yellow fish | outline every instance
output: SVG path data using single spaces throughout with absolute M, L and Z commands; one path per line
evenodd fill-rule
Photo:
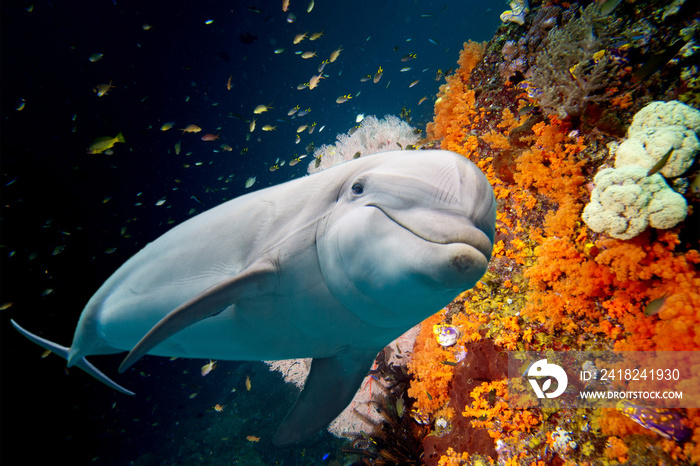
M 100 84 L 93 89 L 93 91 L 98 95 L 96 96 L 101 97 L 107 95 L 110 90 L 116 86 L 112 86 L 112 81 L 110 80 L 111 81 L 107 84 Z
M 293 44 L 297 44 L 307 38 L 307 33 L 305 32 L 305 33 L 296 35 L 293 40 Z
M 276 130 L 276 126 L 268 125 L 266 125 L 262 127 L 263 132 L 264 131 L 272 131 Z
M 246 382 L 245 380 L 246 390 L 249 391 L 250 391 L 252 387 L 251 383 L 250 378 L 249 376 L 246 376 Z
M 339 48 L 332 52 L 329 59 L 329 62 L 335 62 L 338 57 L 340 53 L 343 49 L 339 47 Z
M 256 107 L 253 112 L 255 114 L 260 114 L 269 110 L 272 109 L 271 105 L 263 105 L 261 104 Z
M 211 371 L 215 369 L 217 365 L 216 361 L 212 361 L 210 358 L 209 363 L 208 363 L 201 367 L 201 375 L 204 376 L 208 375 Z
M 94 140 L 87 150 L 87 154 L 97 154 L 102 153 L 107 150 L 113 147 L 115 143 L 119 142 L 124 143 L 125 141 L 124 137 L 121 132 L 114 137 L 109 137 L 109 136 L 97 138 Z
M 247 438 L 246 439 L 251 442 L 259 442 L 260 438 L 255 436 L 249 435 L 245 437 Z
M 160 131 L 167 131 L 171 129 L 174 126 L 175 122 L 171 121 L 172 122 L 167 122 L 162 125 L 160 129 L 162 130 Z

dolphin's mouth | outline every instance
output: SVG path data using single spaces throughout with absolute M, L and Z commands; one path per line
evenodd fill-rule
M 376 208 L 395 223 L 419 238 L 427 242 L 444 245 L 453 244 L 464 244 L 472 247 L 481 253 L 488 261 L 491 257 L 493 244 L 487 234 L 477 227 L 468 219 L 462 215 L 447 211 L 440 222 L 422 222 L 418 225 L 409 225 L 408 219 L 401 219 L 402 215 L 393 213 L 389 210 L 375 204 L 368 204 L 368 206 Z M 411 217 L 420 217 L 421 213 L 416 211 Z M 430 211 L 433 215 L 435 211 Z

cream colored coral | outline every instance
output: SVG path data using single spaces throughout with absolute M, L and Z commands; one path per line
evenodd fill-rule
M 602 169 L 594 178 L 595 188 L 592 193 L 590 202 L 583 210 L 583 220 L 593 231 L 605 233 L 615 238 L 626 240 L 637 236 L 649 226 L 662 229 L 671 228 L 684 219 L 687 213 L 687 205 L 685 199 L 666 184 L 663 177 L 658 174 L 647 176 L 648 168 L 632 165 L 627 167 Z
M 646 106 L 635 115 L 628 131 L 628 139 L 623 142 L 616 151 L 615 168 L 632 165 L 638 165 L 648 170 L 667 154 L 669 150 L 673 150 L 670 158 L 660 172 L 663 176 L 668 178 L 680 176 L 690 168 L 697 153 L 700 149 L 700 142 L 696 134 L 700 129 L 700 111 L 677 101 L 664 102 L 656 101 Z

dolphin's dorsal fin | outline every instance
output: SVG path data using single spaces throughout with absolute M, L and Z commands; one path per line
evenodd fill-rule
M 351 401 L 371 367 L 379 350 L 364 350 L 348 350 L 335 357 L 313 359 L 310 371 L 304 386 L 295 404 L 277 430 L 273 438 L 273 443 L 278 446 L 290 445 L 295 442 L 309 438 L 328 426 L 346 407 Z
M 264 281 L 277 271 L 270 261 L 258 261 L 253 264 L 237 275 L 229 279 L 218 283 L 170 312 L 163 318 L 139 341 L 122 362 L 119 368 L 120 373 L 124 372 L 143 356 L 156 346 L 175 334 L 196 323 L 209 317 L 216 315 L 235 302 L 243 295 L 264 286 Z

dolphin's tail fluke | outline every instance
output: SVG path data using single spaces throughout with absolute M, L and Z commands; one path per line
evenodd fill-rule
M 112 380 L 93 365 L 84 357 L 74 360 L 74 365 L 80 368 L 98 380 L 110 387 L 122 393 L 129 395 L 135 395 L 133 392 L 121 386 Z M 50 351 L 67 360 L 69 354 L 70 348 L 62 346 L 31 333 L 23 328 L 13 320 L 11 320 L 12 325 L 23 335 L 30 340 L 40 346 Z

